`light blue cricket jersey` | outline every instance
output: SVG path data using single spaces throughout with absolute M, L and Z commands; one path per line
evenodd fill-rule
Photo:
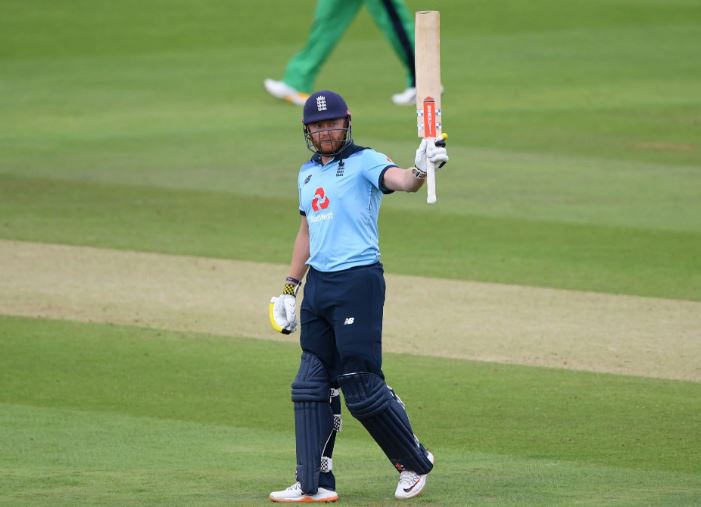
M 320 155 L 316 154 L 300 168 L 298 179 L 299 205 L 300 213 L 306 217 L 309 228 L 310 256 L 306 264 L 323 272 L 334 272 L 357 266 L 372 264 L 380 260 L 377 222 L 383 193 L 392 193 L 380 183 L 385 170 L 397 165 L 385 155 L 368 148 L 350 145 L 331 162 L 322 167 Z

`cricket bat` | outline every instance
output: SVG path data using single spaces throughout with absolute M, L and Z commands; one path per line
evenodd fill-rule
M 423 138 L 432 138 L 441 137 L 442 131 L 441 112 L 441 98 L 442 92 L 440 72 L 440 11 L 418 11 L 415 18 L 415 60 L 417 115 L 418 137 Z M 426 178 L 427 190 L 427 203 L 431 204 L 437 202 L 436 191 L 435 168 L 433 164 L 427 160 L 427 174 Z

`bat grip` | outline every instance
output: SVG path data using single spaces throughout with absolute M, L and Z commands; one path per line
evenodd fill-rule
M 426 183 L 427 187 L 427 204 L 434 204 L 437 200 L 436 193 L 436 189 L 435 168 L 434 164 L 427 159 L 426 169 L 427 169 Z

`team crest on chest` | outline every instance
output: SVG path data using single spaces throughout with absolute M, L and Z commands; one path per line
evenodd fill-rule
M 344 175 L 344 168 L 345 168 L 343 160 L 340 160 L 336 173 L 336 177 L 340 177 Z

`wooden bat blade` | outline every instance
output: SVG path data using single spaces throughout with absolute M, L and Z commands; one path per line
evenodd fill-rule
M 440 136 L 442 132 L 442 109 L 441 104 L 442 96 L 442 90 L 440 70 L 440 13 L 436 11 L 418 11 L 415 17 L 415 65 L 417 98 L 417 128 L 418 136 L 422 138 L 435 138 Z M 435 169 L 432 163 L 427 160 L 427 202 L 431 204 L 436 202 Z
M 441 104 L 440 47 L 440 13 L 436 11 L 418 11 L 415 17 L 415 62 L 417 97 L 417 119 L 418 137 L 439 137 L 442 131 L 441 118 L 442 113 Z M 432 113 L 430 118 L 425 117 L 428 112 Z

